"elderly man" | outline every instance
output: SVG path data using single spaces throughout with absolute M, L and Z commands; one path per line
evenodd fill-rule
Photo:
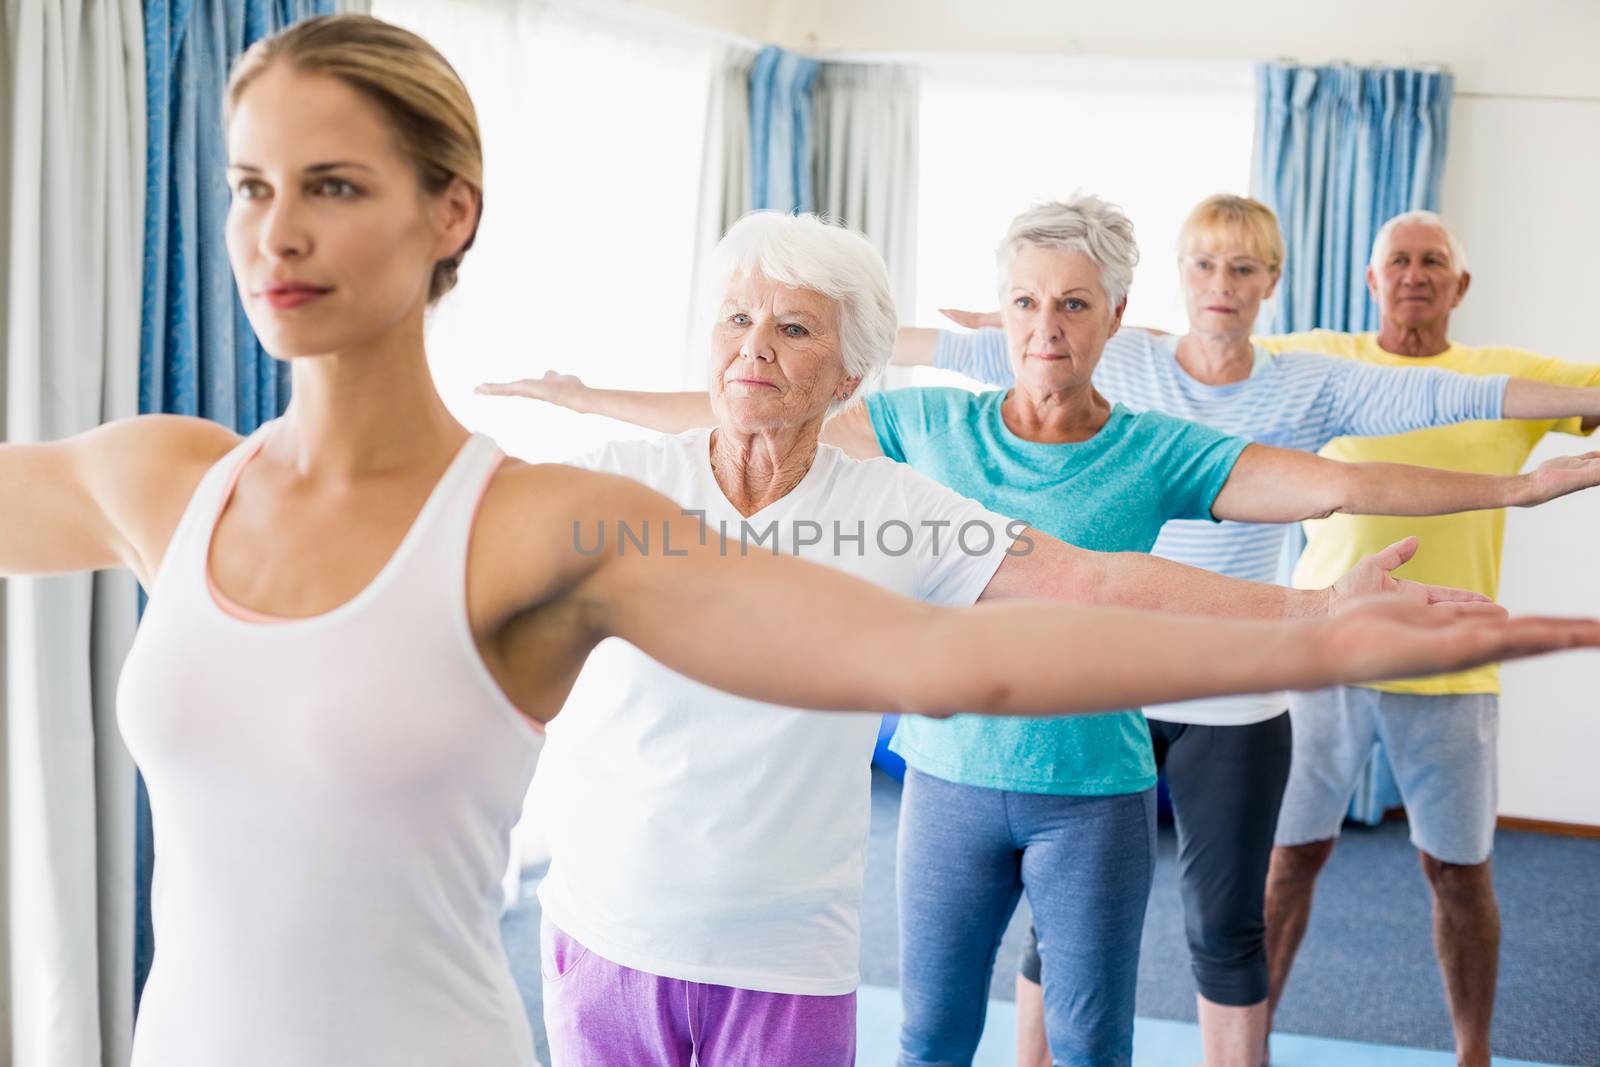
M 1266 896 L 1272 1007 L 1277 1006 L 1308 921 L 1316 877 L 1328 858 L 1373 741 L 1382 740 L 1394 770 L 1424 872 L 1433 892 L 1435 934 L 1461 1065 L 1487 1067 L 1500 931 L 1490 866 L 1497 797 L 1498 672 L 1493 664 L 1454 674 L 1292 695 L 1294 759 L 1278 825 Z M 1449 340 L 1449 317 L 1468 291 L 1470 280 L 1462 244 L 1436 214 L 1416 210 L 1389 220 L 1376 236 L 1366 278 L 1383 320 L 1378 333 L 1348 334 L 1320 331 L 1267 339 L 1273 350 L 1317 351 L 1385 366 L 1439 367 L 1471 375 L 1513 375 L 1554 386 L 1600 386 L 1600 366 L 1562 361 L 1507 347 L 1468 347 Z M 1515 473 L 1546 432 L 1591 433 L 1600 418 L 1473 422 L 1381 438 L 1344 437 L 1329 444 L 1322 454 L 1350 462 L 1400 462 L 1490 473 Z M 1406 572 L 1415 579 L 1471 589 L 1492 597 L 1498 590 L 1505 512 L 1485 510 L 1402 522 L 1429 549 Z M 1395 520 L 1376 516 L 1338 515 L 1306 525 L 1308 543 L 1295 574 L 1296 585 L 1312 584 L 1391 538 Z

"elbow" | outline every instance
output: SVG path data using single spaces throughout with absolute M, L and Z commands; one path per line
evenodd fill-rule
M 1352 467 L 1339 472 L 1339 476 L 1331 480 L 1326 492 L 1316 494 L 1307 504 L 1305 520 L 1326 519 L 1334 514 L 1348 514 L 1375 513 L 1371 506 L 1371 493 L 1366 492 L 1362 473 Z
M 959 714 L 974 714 L 984 716 L 1016 715 L 1021 713 L 1015 706 L 1014 688 L 1002 680 L 976 678 L 967 680 L 965 684 L 943 687 L 936 691 L 908 687 L 896 710 L 898 714 L 919 716 L 934 719 L 947 719 Z

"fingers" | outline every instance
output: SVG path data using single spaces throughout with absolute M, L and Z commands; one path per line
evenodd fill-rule
M 480 395 L 525 397 L 533 395 L 527 388 L 527 384 L 524 380 L 515 382 L 497 383 L 486 382 L 481 384 L 475 389 L 475 393 Z
M 994 313 L 988 313 L 950 308 L 940 308 L 939 313 L 957 324 L 970 329 L 978 329 L 990 324 L 995 317 Z
M 1436 616 L 1443 618 L 1494 620 L 1508 620 L 1511 614 L 1504 607 L 1486 599 L 1480 600 L 1443 600 L 1430 603 L 1429 611 Z
M 1567 649 L 1600 647 L 1600 620 L 1541 617 L 1521 617 L 1496 624 L 1493 628 L 1493 652 L 1485 655 L 1484 661 L 1517 659 Z
M 1404 579 L 1400 580 L 1401 591 L 1426 603 L 1435 604 L 1455 602 L 1492 603 L 1491 598 L 1477 592 L 1451 587 L 1414 582 Z
M 1418 548 L 1419 542 L 1417 537 L 1411 536 L 1391 544 L 1370 557 L 1379 564 L 1386 572 L 1394 570 L 1408 561 L 1414 556 Z

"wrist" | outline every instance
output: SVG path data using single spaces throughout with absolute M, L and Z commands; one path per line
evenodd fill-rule
M 597 413 L 594 411 L 593 394 L 594 390 L 585 385 L 580 385 L 571 389 L 564 399 L 563 406 L 576 413 L 583 414 L 590 414 Z
M 1333 614 L 1336 601 L 1336 595 L 1332 586 L 1314 590 L 1287 589 L 1289 595 L 1285 614 L 1287 618 L 1306 619 L 1324 618 Z
M 1311 690 L 1337 684 L 1344 674 L 1338 668 L 1339 651 L 1337 645 L 1338 622 L 1333 617 L 1295 619 L 1277 627 L 1274 636 L 1277 645 L 1271 656 L 1283 670 L 1282 681 L 1284 689 Z
M 1304 689 L 1321 688 L 1341 684 L 1348 680 L 1350 672 L 1348 664 L 1342 662 L 1345 654 L 1341 651 L 1340 634 L 1342 623 L 1333 614 L 1319 618 L 1303 620 L 1284 628 L 1286 633 L 1293 631 L 1292 644 L 1286 654 L 1295 666 L 1297 680 L 1291 688 Z
M 1532 471 L 1508 477 L 1505 506 L 1527 507 L 1539 503 L 1536 476 Z

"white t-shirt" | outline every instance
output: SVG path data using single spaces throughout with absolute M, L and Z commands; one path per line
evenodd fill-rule
M 671 978 L 788 994 L 837 995 L 852 992 L 859 983 L 859 915 L 870 813 L 870 760 L 880 719 L 874 715 L 801 711 L 729 696 L 669 670 L 621 640 L 609 639 L 593 652 L 561 714 L 552 721 L 534 787 L 540 810 L 550 813 L 551 867 L 538 895 L 549 919 L 600 957 L 631 968 Z M 949 605 L 969 605 L 979 597 L 1022 528 L 890 459 L 854 460 L 824 444 L 802 482 L 781 500 L 746 520 L 727 502 L 710 469 L 710 430 L 696 430 L 676 437 L 616 443 L 573 463 L 634 478 L 692 510 L 702 510 L 713 537 L 724 522 L 731 548 L 753 551 L 778 551 L 801 555 L 907 596 Z M 726 655 L 760 658 L 783 646 L 784 619 L 756 617 Z M 989 528 L 992 538 L 971 527 L 961 547 L 956 534 L 968 522 Z M 595 548 L 597 530 L 581 532 L 585 551 Z M 607 529 L 605 551 L 617 551 L 616 532 Z

